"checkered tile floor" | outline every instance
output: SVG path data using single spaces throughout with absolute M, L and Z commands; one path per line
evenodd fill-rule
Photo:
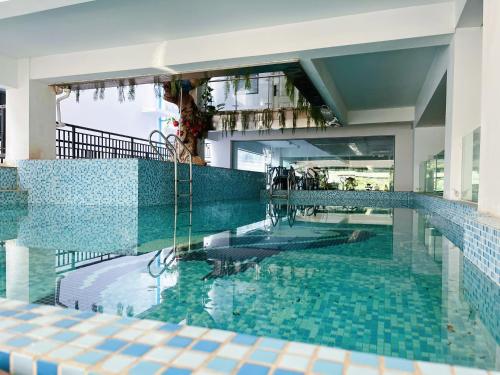
M 136 319 L 125 319 L 117 316 L 62 309 L 57 307 L 36 305 L 0 298 L 0 371 L 17 374 L 62 375 L 97 374 L 135 374 L 140 375 L 157 374 L 180 375 L 194 374 L 283 375 L 316 374 L 340 375 L 373 374 L 466 375 L 487 375 L 487 371 L 433 363 L 412 361 L 357 352 L 352 352 L 334 348 L 253 336 L 226 331 Z

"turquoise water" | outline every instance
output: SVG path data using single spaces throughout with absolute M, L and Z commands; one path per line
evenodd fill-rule
M 49 206 L 4 210 L 0 213 L 0 296 L 21 300 L 136 317 L 217 328 L 406 358 L 449 363 L 491 369 L 499 368 L 499 330 L 500 291 L 462 256 L 460 249 L 441 233 L 445 233 L 460 245 L 460 229 L 446 222 L 438 229 L 427 218 L 427 214 L 406 208 L 326 207 L 298 207 L 248 201 L 194 206 L 192 231 L 187 228 L 188 214 L 181 212 L 174 240 L 174 221 L 171 206 L 135 209 L 114 207 L 104 208 Z M 177 251 L 171 251 L 175 240 Z

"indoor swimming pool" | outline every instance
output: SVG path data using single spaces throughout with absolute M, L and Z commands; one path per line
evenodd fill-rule
M 171 205 L 139 208 L 114 207 L 42 206 L 3 209 L 0 214 L 0 297 L 73 309 L 233 331 L 246 334 L 336 347 L 381 355 L 498 370 L 500 293 L 499 288 L 463 256 L 460 227 L 419 209 L 345 206 L 313 206 L 255 201 L 240 201 L 194 205 L 191 229 L 188 209 L 181 209 L 176 223 Z

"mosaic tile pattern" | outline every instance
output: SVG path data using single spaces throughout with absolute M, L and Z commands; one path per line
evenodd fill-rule
M 28 199 L 28 191 L 0 191 L 0 207 L 4 207 L 13 206 L 23 206 L 27 205 Z
M 365 191 L 351 191 L 329 190 L 295 190 L 291 192 L 291 202 L 295 204 L 317 204 L 340 205 L 355 205 L 367 207 L 411 207 L 413 197 L 413 193 L 409 192 L 387 192 Z M 268 194 L 265 190 L 261 190 L 261 199 L 268 199 Z M 278 195 L 286 195 L 286 191 L 274 191 Z
M 144 320 L 126 319 L 104 314 L 84 313 L 55 307 L 34 305 L 10 300 L 0 300 L 0 371 L 23 374 L 141 374 L 226 374 L 251 375 L 348 374 L 352 375 L 359 374 L 468 374 L 487 375 L 487 371 L 457 367 L 426 362 L 412 361 L 338 349 L 329 347 L 292 342 L 225 331 Z M 103 328 L 113 325 L 119 328 L 112 334 L 103 334 Z
M 8 167 L 4 167 L 0 166 L 0 190 L 13 190 L 17 189 L 17 172 L 16 168 Z
M 173 183 L 173 164 L 150 160 L 127 159 L 81 160 L 32 160 L 19 162 L 20 187 L 29 191 L 29 204 L 60 204 L 116 206 L 146 206 L 172 204 L 174 200 Z M 237 199 L 257 199 L 264 182 L 264 173 L 259 173 L 220 168 L 193 166 L 193 202 L 204 202 Z M 179 165 L 181 179 L 187 179 L 188 165 Z M 179 186 L 181 192 L 188 192 L 188 183 Z

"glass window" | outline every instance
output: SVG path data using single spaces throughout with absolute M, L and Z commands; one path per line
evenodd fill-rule
M 250 171 L 263 172 L 265 171 L 265 159 L 264 155 L 254 152 L 248 151 L 244 149 L 237 149 L 237 169 Z

